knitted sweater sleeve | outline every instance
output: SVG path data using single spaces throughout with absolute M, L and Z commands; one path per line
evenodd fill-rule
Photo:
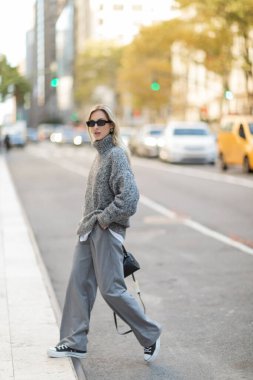
M 113 150 L 111 156 L 111 173 L 109 182 L 111 188 L 114 195 L 114 199 L 103 211 L 97 218 L 99 223 L 104 227 L 108 227 L 110 224 L 115 222 L 118 223 L 133 215 L 136 211 L 139 198 L 139 192 L 137 188 L 134 176 L 131 169 L 126 155 L 124 151 L 120 148 Z

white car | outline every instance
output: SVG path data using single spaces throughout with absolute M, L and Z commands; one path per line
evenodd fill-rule
M 165 128 L 165 125 L 147 124 L 141 128 L 130 138 L 129 143 L 129 148 L 132 154 L 135 154 L 139 156 L 148 157 L 158 157 L 159 149 L 158 144 Z
M 160 140 L 159 159 L 174 163 L 205 163 L 214 164 L 217 157 L 217 149 L 215 136 L 211 132 L 207 124 L 203 122 L 173 121 L 169 123 L 166 127 L 164 132 L 163 139 Z

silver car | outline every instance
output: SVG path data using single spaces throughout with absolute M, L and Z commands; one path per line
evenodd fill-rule
M 168 124 L 165 129 L 163 139 L 161 139 L 159 145 L 160 145 L 159 154 L 160 159 L 173 163 L 205 163 L 214 164 L 217 157 L 217 150 L 215 137 L 210 130 L 208 124 L 201 122 L 175 121 Z
M 129 143 L 129 148 L 132 154 L 135 154 L 139 156 L 150 157 L 158 157 L 159 149 L 158 145 L 161 137 L 165 128 L 165 125 L 149 124 L 139 129 L 135 134 L 135 135 L 130 138 Z

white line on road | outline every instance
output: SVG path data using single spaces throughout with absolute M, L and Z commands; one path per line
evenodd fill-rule
M 184 167 L 178 167 L 170 165 L 166 166 L 161 163 L 153 162 L 145 162 L 139 159 L 134 159 L 134 165 L 150 169 L 154 169 L 162 171 L 169 172 L 175 174 L 185 175 L 191 177 L 219 182 L 245 187 L 253 189 L 253 181 L 249 179 L 242 178 L 242 177 L 238 178 L 234 176 L 226 174 L 214 173 L 214 172 L 188 168 Z
M 201 224 L 190 219 L 185 219 L 182 223 L 193 229 L 201 233 L 220 241 L 225 244 L 229 245 L 240 250 L 245 253 L 247 253 L 253 255 L 253 249 L 244 244 L 239 242 L 224 235 Z
M 171 219 L 176 219 L 184 225 L 216 240 L 240 250 L 241 251 L 248 254 L 253 255 L 253 249 L 244 244 L 237 241 L 228 237 L 197 222 L 191 219 L 183 217 L 145 196 L 141 195 L 140 199 L 140 203 L 164 216 Z M 44 156 L 43 158 L 45 158 L 55 164 L 65 169 L 75 173 L 82 176 L 87 177 L 89 170 L 85 168 L 78 165 L 74 165 L 71 163 L 65 161 L 61 161 Z
M 161 214 L 165 216 L 173 219 L 178 218 L 181 223 L 201 233 L 219 241 L 227 245 L 229 245 L 243 252 L 248 254 L 253 255 L 253 249 L 244 244 L 230 238 L 222 234 L 203 225 L 188 218 L 183 218 L 179 215 L 172 211 L 157 203 L 145 196 L 141 195 L 140 202 L 144 205 Z

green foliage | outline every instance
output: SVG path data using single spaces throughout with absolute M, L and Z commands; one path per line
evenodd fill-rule
M 231 68 L 231 51 L 232 39 L 230 33 L 220 25 L 206 21 L 196 24 L 194 20 L 190 19 L 186 22 L 182 19 L 175 19 L 144 28 L 140 32 L 131 44 L 125 48 L 122 59 L 122 66 L 120 70 L 120 90 L 129 92 L 133 98 L 134 105 L 141 107 L 147 106 L 152 109 L 157 109 L 167 106 L 170 101 L 171 87 L 174 79 L 173 77 L 171 61 L 171 51 L 174 44 L 178 42 L 187 53 L 188 58 L 191 56 L 193 60 L 198 50 L 205 52 L 203 61 L 201 63 L 205 65 L 207 69 L 216 73 L 224 77 L 226 83 L 228 74 Z M 159 91 L 150 91 L 150 87 L 155 80 L 161 85 Z
M 216 39 L 216 47 L 207 40 L 206 48 L 202 48 L 209 54 L 209 59 L 216 56 L 216 61 L 214 65 L 215 71 L 222 72 L 222 66 L 226 67 L 224 71 L 229 72 L 229 66 L 226 57 L 230 57 L 230 61 L 236 61 L 237 65 L 244 71 L 247 87 L 248 97 L 253 95 L 250 89 L 250 82 L 253 78 L 253 61 L 251 52 L 253 48 L 252 30 L 253 28 L 253 0 L 245 0 L 241 1 L 237 0 L 176 0 L 181 9 L 195 9 L 191 22 L 206 24 L 212 32 L 215 25 Z M 232 49 L 233 43 L 236 43 L 236 54 L 232 55 Z M 219 58 L 220 62 L 216 62 Z M 216 53 L 218 49 L 219 54 Z
M 198 20 L 209 20 L 212 18 L 218 20 L 228 27 L 230 27 L 233 25 L 237 25 L 240 34 L 250 30 L 252 28 L 253 14 L 253 0 L 245 0 L 241 1 L 237 0 L 177 0 L 177 2 L 182 9 L 192 7 L 196 10 L 195 15 Z
M 182 59 L 190 61 L 202 56 L 200 63 L 204 65 L 206 69 L 215 73 L 223 78 L 224 90 L 228 85 L 228 80 L 234 60 L 245 72 L 246 81 L 253 78 L 252 67 L 252 57 L 251 53 L 253 46 L 251 37 L 253 21 L 253 0 L 177 0 L 178 7 L 184 11 L 184 17 L 167 21 L 142 28 L 131 44 L 123 48 L 119 48 L 104 42 L 89 45 L 82 54 L 77 57 L 75 71 L 75 100 L 80 104 L 94 100 L 94 89 L 98 86 L 102 85 L 110 87 L 115 93 L 130 94 L 132 104 L 138 108 L 146 107 L 158 111 L 169 105 L 174 78 L 172 70 L 172 50 L 175 44 L 182 46 Z M 234 46 L 235 36 L 240 38 L 240 49 L 234 54 Z M 156 81 L 161 87 L 156 91 L 152 90 L 151 85 Z M 199 50 L 203 54 L 196 54 Z
M 75 68 L 75 82 L 74 89 L 76 102 L 80 105 L 88 101 L 93 101 L 94 91 L 97 86 L 106 86 L 112 89 L 116 92 L 117 88 L 117 73 L 120 63 L 122 49 L 110 43 L 102 42 L 98 42 L 87 46 L 87 48 L 77 58 Z
M 123 53 L 122 62 L 119 75 L 119 87 L 121 92 L 129 92 L 132 96 L 133 104 L 138 107 L 148 107 L 154 110 L 158 110 L 162 107 L 168 105 L 172 82 L 171 51 L 171 46 L 174 41 L 175 35 L 173 28 L 176 24 L 170 21 L 165 23 L 143 28 L 130 45 L 125 48 Z M 152 91 L 151 86 L 155 81 L 159 83 L 160 87 L 159 91 Z
M 203 63 L 207 70 L 211 71 L 219 75 L 224 78 L 224 82 L 226 82 L 231 69 L 232 63 L 232 49 L 233 39 L 231 34 L 229 30 L 220 24 L 212 23 L 210 19 L 209 21 L 204 24 L 201 24 L 201 27 L 195 29 L 192 35 L 193 41 L 192 48 L 203 51 L 205 53 Z M 188 39 L 188 47 L 190 43 Z
M 16 101 L 18 106 L 23 105 L 25 101 L 25 95 L 29 93 L 31 89 L 31 87 L 29 83 L 25 77 L 21 76 L 16 67 L 11 67 L 7 62 L 6 57 L 2 56 L 0 59 L 0 90 L 1 100 L 4 101 L 11 92 L 16 97 Z

